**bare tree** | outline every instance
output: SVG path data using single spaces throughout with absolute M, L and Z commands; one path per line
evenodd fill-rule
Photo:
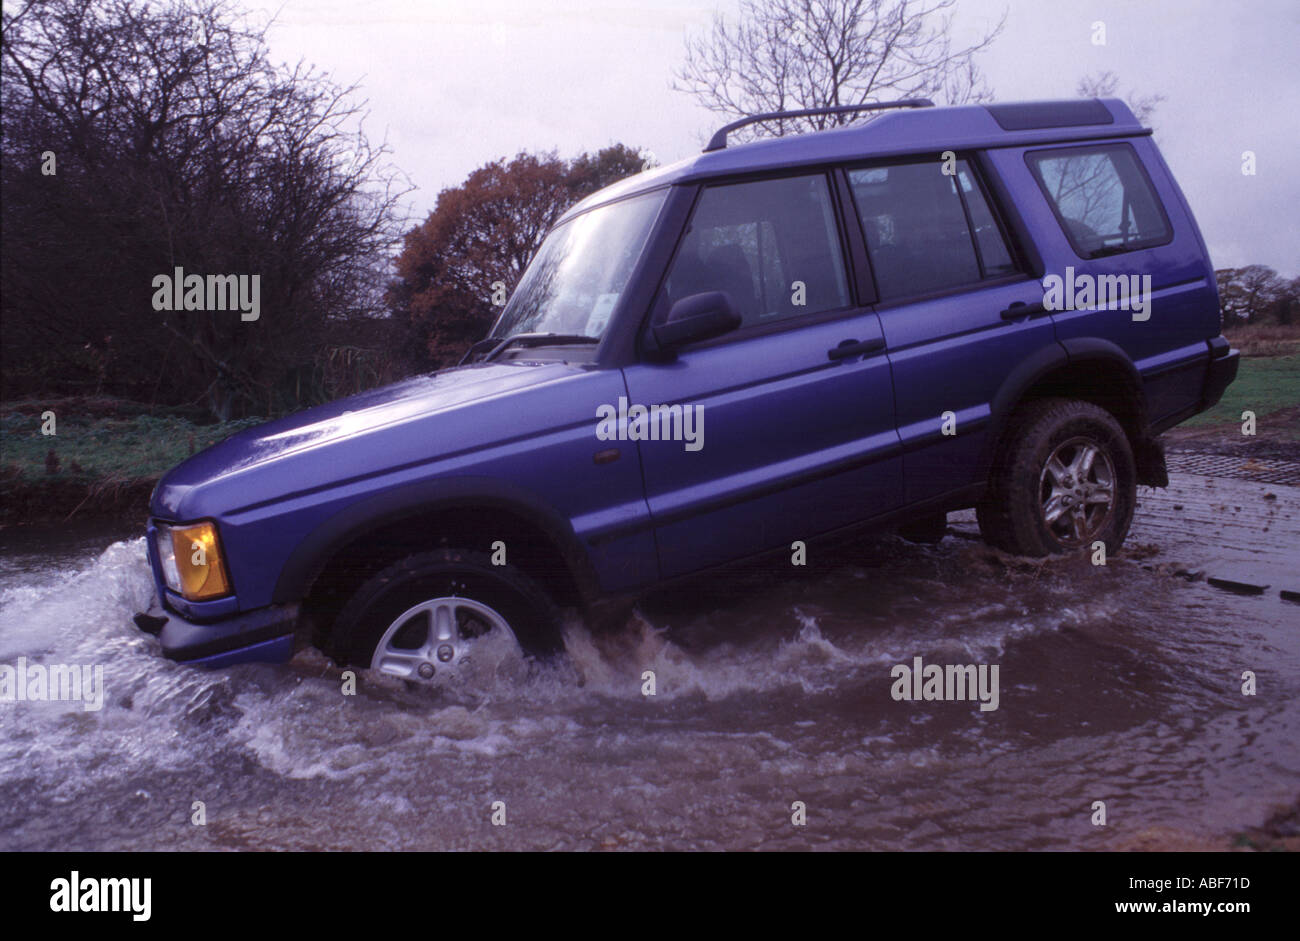
M 4 198 L 3 278 L 7 385 L 11 364 L 30 373 L 30 387 L 84 389 L 176 404 L 201 403 L 217 418 L 300 405 L 326 351 L 324 339 L 338 322 L 379 313 L 383 262 L 399 236 L 398 204 L 406 184 L 360 130 L 364 104 L 312 68 L 276 66 L 269 60 L 264 27 L 251 24 L 224 0 L 31 0 L 4 12 L 1 181 Z M 204 275 L 246 274 L 259 277 L 261 318 L 253 325 L 228 312 L 154 310 L 152 279 L 178 268 Z M 41 153 L 57 161 L 57 172 L 42 173 Z
M 718 13 L 705 34 L 687 38 L 685 59 L 673 87 L 693 94 L 711 111 L 735 118 L 766 112 L 861 104 L 890 99 L 926 97 L 953 104 L 986 100 L 990 93 L 975 63 L 975 55 L 989 46 L 1002 31 L 1006 16 L 969 45 L 954 46 L 950 34 L 954 0 L 741 0 L 738 22 L 732 23 Z M 738 139 L 831 127 L 861 120 L 861 116 L 836 114 L 770 122 L 737 132 Z
M 1148 125 L 1158 105 L 1167 100 L 1163 94 L 1154 94 L 1143 96 L 1137 96 L 1131 93 L 1127 95 L 1119 95 L 1119 80 L 1114 72 L 1108 70 L 1096 74 L 1083 76 L 1075 89 L 1080 97 L 1093 98 L 1119 97 L 1124 98 L 1137 119 L 1144 125 Z
M 1258 264 L 1251 264 L 1238 269 L 1223 269 L 1215 273 L 1220 286 L 1221 303 L 1228 323 L 1233 324 L 1242 322 L 1255 323 L 1261 322 L 1269 310 L 1286 295 L 1287 283 L 1272 267 Z

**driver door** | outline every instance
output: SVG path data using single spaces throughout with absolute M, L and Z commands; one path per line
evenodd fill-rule
M 820 173 L 703 187 L 657 303 L 653 317 L 660 322 L 675 301 L 705 291 L 726 291 L 744 319 L 738 331 L 681 349 L 671 362 L 644 361 L 625 369 L 630 405 L 682 405 L 700 419 L 697 449 L 680 440 L 643 440 L 638 443 L 662 573 L 666 578 L 780 547 L 895 509 L 903 494 L 890 367 L 879 320 L 872 308 L 856 303 L 830 178 Z

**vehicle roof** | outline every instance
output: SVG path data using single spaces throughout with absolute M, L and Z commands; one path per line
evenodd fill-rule
M 739 144 L 697 155 L 624 179 L 584 199 L 565 213 L 560 222 L 599 205 L 669 184 L 691 183 L 717 177 L 817 164 L 901 155 L 1040 144 L 1146 132 L 1123 100 L 1096 98 L 919 108 L 882 112 L 868 121 L 849 126 Z

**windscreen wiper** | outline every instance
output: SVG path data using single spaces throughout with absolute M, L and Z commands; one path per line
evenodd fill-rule
M 514 335 L 502 340 L 484 356 L 482 362 L 490 361 L 507 348 L 513 345 L 521 345 L 530 347 L 554 344 L 568 344 L 572 343 L 595 344 L 600 342 L 599 338 L 584 335 L 547 333 L 524 333 Z
M 488 337 L 475 342 L 466 352 L 458 363 L 458 365 L 463 365 L 472 361 L 474 357 L 482 351 L 491 349 L 501 342 L 501 338 L 497 337 Z

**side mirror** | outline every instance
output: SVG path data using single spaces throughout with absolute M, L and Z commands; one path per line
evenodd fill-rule
M 664 323 L 653 326 L 651 332 L 656 348 L 661 351 L 667 351 L 690 343 L 713 338 L 737 329 L 742 324 L 742 318 L 727 292 L 714 291 L 694 294 L 681 299 L 673 304 Z

